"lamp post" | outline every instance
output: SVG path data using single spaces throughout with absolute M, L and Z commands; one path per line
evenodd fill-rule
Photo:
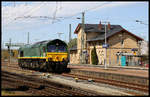
M 27 44 L 29 44 L 29 31 L 28 33 Z

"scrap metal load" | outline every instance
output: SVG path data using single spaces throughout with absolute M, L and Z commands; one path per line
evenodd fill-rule
M 22 46 L 19 50 L 18 65 L 22 68 L 32 69 L 41 71 L 42 70 L 50 72 L 62 72 L 67 68 L 68 62 L 68 60 L 67 45 L 64 41 L 57 39 L 53 40 L 43 41 L 39 42 L 35 43 L 36 44 Z

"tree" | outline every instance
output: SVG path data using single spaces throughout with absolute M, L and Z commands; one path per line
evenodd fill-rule
M 91 52 L 91 56 L 92 62 L 93 65 L 97 65 L 98 63 L 98 56 L 97 55 L 95 45 Z
M 76 44 L 77 46 L 77 38 L 73 38 L 75 39 L 71 39 L 71 40 L 68 44 L 68 49 L 69 49 L 75 46 Z

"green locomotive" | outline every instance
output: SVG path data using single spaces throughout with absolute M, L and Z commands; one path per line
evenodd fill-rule
M 42 70 L 50 72 L 63 72 L 67 67 L 68 61 L 67 44 L 63 41 L 59 39 L 53 39 L 55 40 L 51 40 L 38 42 L 34 44 L 30 45 L 26 45 L 22 47 L 19 48 L 18 64 L 21 68 L 25 68 L 29 69 L 40 70 L 38 71 Z

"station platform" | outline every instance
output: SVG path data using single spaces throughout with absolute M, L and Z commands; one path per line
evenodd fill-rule
M 148 67 L 140 66 L 107 66 L 107 68 L 117 68 L 130 69 L 143 70 L 149 70 L 149 68 Z M 74 66 L 78 66 L 91 67 L 99 67 L 104 68 L 106 66 L 102 65 L 98 65 L 86 64 L 69 64 L 67 65 Z
M 75 64 L 69 64 L 68 67 L 69 69 L 70 67 L 71 71 L 70 73 L 77 74 L 86 75 L 93 77 L 98 77 L 106 79 L 121 81 L 126 82 L 140 84 L 145 85 L 149 85 L 149 69 L 144 67 L 133 67 L 125 66 L 127 67 L 115 66 L 107 67 L 106 70 L 104 66 L 97 65 L 81 64 L 83 65 Z

